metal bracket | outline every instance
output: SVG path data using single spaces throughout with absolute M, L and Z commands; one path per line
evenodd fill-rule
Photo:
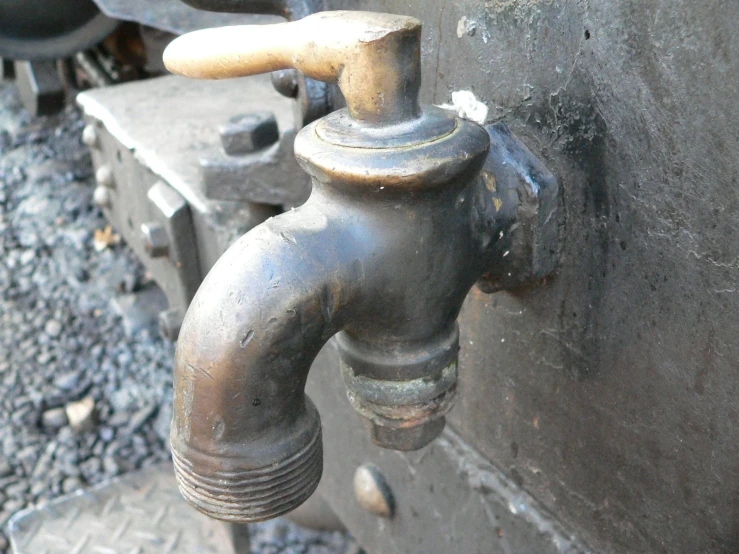
M 499 217 L 509 218 L 511 225 L 507 232 L 503 232 L 494 246 L 496 263 L 476 284 L 482 291 L 488 293 L 534 285 L 555 270 L 558 260 L 559 230 L 559 184 L 556 178 L 546 167 L 502 122 L 485 126 L 491 141 L 490 151 L 481 174 L 488 191 L 494 193 L 492 211 Z

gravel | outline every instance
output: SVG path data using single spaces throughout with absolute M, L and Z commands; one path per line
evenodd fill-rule
M 167 435 L 171 416 L 173 346 L 145 326 L 125 330 L 120 314 L 120 298 L 150 288 L 145 270 L 124 243 L 96 251 L 93 244 L 94 232 L 108 225 L 99 210 L 91 204 L 93 175 L 89 153 L 80 139 L 84 124 L 72 105 L 56 117 L 33 119 L 22 110 L 14 85 L 0 82 L 0 527 L 15 512 L 132 470 L 168 459 Z M 351 540 L 339 533 L 310 533 L 282 519 L 252 527 L 252 552 L 269 553 L 337 554 L 346 552 Z M 7 539 L 0 530 L 0 554 L 6 553 Z

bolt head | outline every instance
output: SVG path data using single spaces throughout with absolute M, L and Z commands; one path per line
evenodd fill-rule
M 163 225 L 157 222 L 149 222 L 141 224 L 141 231 L 143 238 L 143 246 L 147 253 L 153 258 L 163 257 L 168 255 L 169 245 L 169 239 L 166 230 Z
M 276 143 L 279 138 L 278 126 L 274 115 L 270 112 L 255 112 L 233 117 L 226 124 L 219 126 L 219 131 L 223 148 L 227 155 L 241 155 L 255 152 Z
M 84 127 L 82 134 L 82 142 L 86 145 L 91 148 L 96 148 L 98 145 L 98 135 L 97 130 L 93 124 L 89 124 Z
M 370 432 L 372 440 L 376 445 L 385 448 L 400 451 L 410 451 L 417 450 L 427 445 L 440 435 L 445 426 L 445 417 L 440 417 L 430 421 L 425 421 L 413 427 L 395 428 L 383 426 L 373 422 L 370 423 Z
M 107 187 L 102 186 L 98 186 L 94 189 L 93 196 L 93 202 L 98 206 L 105 209 L 109 209 L 112 205 L 112 201 L 111 192 Z
M 359 505 L 368 512 L 380 517 L 391 518 L 394 513 L 394 501 L 391 490 L 378 468 L 370 464 L 363 464 L 356 469 L 353 482 L 355 496 Z
M 108 165 L 101 165 L 96 171 L 95 175 L 96 181 L 98 185 L 110 188 L 114 188 L 114 178 L 113 173 L 111 169 Z

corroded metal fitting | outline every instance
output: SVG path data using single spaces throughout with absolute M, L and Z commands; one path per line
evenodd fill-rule
M 341 369 L 350 402 L 355 409 L 367 421 L 373 442 L 381 447 L 404 451 L 415 450 L 423 447 L 441 433 L 445 424 L 445 414 L 452 408 L 456 393 L 459 341 L 458 327 L 454 324 L 449 332 L 423 345 L 415 344 L 403 348 L 400 344 L 382 349 L 375 345 L 362 344 L 346 332 L 339 334 L 337 338 L 341 360 Z
M 173 427 L 172 432 L 172 455 L 177 482 L 182 495 L 191 505 L 207 515 L 216 519 L 235 522 L 256 522 L 274 518 L 286 514 L 302 504 L 313 494 L 321 479 L 323 463 L 322 442 L 320 420 L 317 410 L 310 400 L 306 399 L 307 414 L 306 423 L 293 439 L 281 444 L 282 448 L 261 450 L 252 462 L 244 453 L 236 457 L 229 457 L 213 452 L 196 451 L 182 439 L 182 434 Z M 272 456 L 273 462 L 264 459 L 265 455 Z
M 317 411 L 304 392 L 308 372 L 320 349 L 337 333 L 343 373 L 352 405 L 368 422 L 374 442 L 389 449 L 410 450 L 424 446 L 441 432 L 456 392 L 459 335 L 455 321 L 468 291 L 498 260 L 495 247 L 511 222 L 498 214 L 515 212 L 515 199 L 503 205 L 480 174 L 491 143 L 486 129 L 434 107 L 417 105 L 420 82 L 420 22 L 410 17 L 359 12 L 325 12 L 295 22 L 258 28 L 199 31 L 174 40 L 164 57 L 171 71 L 200 78 L 228 78 L 293 67 L 311 77 L 339 84 L 348 106 L 301 129 L 295 140 L 295 158 L 313 180 L 313 193 L 304 205 L 260 224 L 233 244 L 206 276 L 183 321 L 176 353 L 172 447 L 179 484 L 189 502 L 212 517 L 243 523 L 278 516 L 297 506 L 313 492 L 321 475 L 320 423 Z

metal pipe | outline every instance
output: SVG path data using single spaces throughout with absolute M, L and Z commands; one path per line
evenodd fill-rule
M 349 289 L 345 260 L 330 256 L 326 247 L 343 232 L 316 207 L 307 206 L 272 219 L 236 242 L 213 267 L 193 301 L 181 329 L 176 358 L 175 381 L 175 413 L 172 432 L 172 449 L 180 485 L 188 500 L 220 520 L 253 521 L 286 513 L 306 500 L 320 479 L 322 464 L 319 416 L 303 391 L 309 368 L 322 346 L 338 329 Z

